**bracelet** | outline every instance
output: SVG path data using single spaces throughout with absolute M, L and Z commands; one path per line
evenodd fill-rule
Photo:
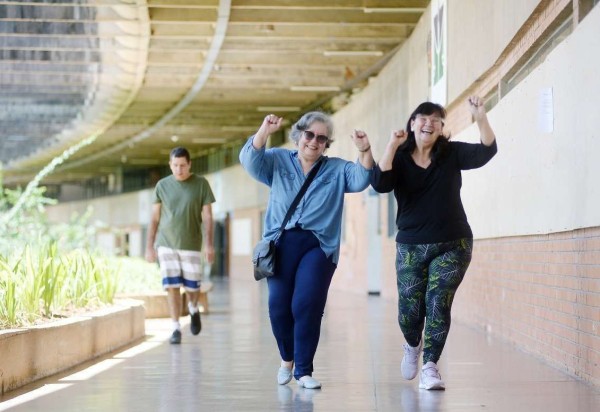
M 359 149 L 359 152 L 363 153 L 368 152 L 371 148 L 370 144 L 366 149 L 362 150 Z

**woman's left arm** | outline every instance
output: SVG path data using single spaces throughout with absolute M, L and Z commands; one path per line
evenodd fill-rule
M 471 96 L 468 100 L 469 108 L 470 112 L 477 123 L 480 133 L 480 137 L 481 143 L 476 144 L 459 142 L 450 143 L 457 149 L 457 154 L 458 164 L 461 170 L 466 170 L 478 168 L 486 164 L 497 152 L 497 148 L 495 135 L 489 123 L 482 100 L 477 96 Z
M 374 165 L 374 161 L 373 157 L 370 143 L 367 135 L 364 131 L 355 129 L 351 135 L 351 137 L 359 152 L 358 159 L 362 166 L 366 169 L 371 170 Z
M 476 122 L 480 132 L 480 138 L 482 143 L 486 146 L 490 146 L 494 143 L 495 139 L 495 135 L 489 123 L 484 105 L 482 99 L 478 96 L 472 96 L 468 98 L 469 109 L 471 114 Z

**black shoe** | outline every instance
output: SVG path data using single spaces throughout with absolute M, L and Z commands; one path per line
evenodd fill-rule
M 181 342 L 182 336 L 181 331 L 177 330 L 175 330 L 172 334 L 169 340 L 171 344 L 180 344 Z
M 199 311 L 191 315 L 191 322 L 190 326 L 191 332 L 193 335 L 197 335 L 200 333 L 201 329 L 201 324 L 200 313 Z

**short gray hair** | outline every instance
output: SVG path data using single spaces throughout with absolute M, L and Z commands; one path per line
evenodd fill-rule
M 333 123 L 328 115 L 322 112 L 318 111 L 312 111 L 304 114 L 292 127 L 290 133 L 290 139 L 297 144 L 298 143 L 303 132 L 309 128 L 313 123 L 318 122 L 325 124 L 327 128 L 327 135 L 329 139 L 326 145 L 328 149 L 334 140 L 332 137 L 333 135 Z

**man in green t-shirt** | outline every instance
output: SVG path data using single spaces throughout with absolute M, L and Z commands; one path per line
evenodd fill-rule
M 181 313 L 181 301 L 180 288 L 184 287 L 188 300 L 188 306 L 191 319 L 191 333 L 196 336 L 202 330 L 198 304 L 202 274 L 202 224 L 205 230 L 205 244 L 204 249 L 207 263 L 212 264 L 214 260 L 212 204 L 215 199 L 208 182 L 205 178 L 191 173 L 191 162 L 189 152 L 183 146 L 171 150 L 169 164 L 172 174 L 160 180 L 155 187 L 151 221 L 149 226 L 146 253 L 146 259 L 150 262 L 158 260 L 161 271 L 163 286 L 168 294 L 169 308 L 174 330 L 170 339 L 171 344 L 179 344 L 181 340 L 181 326 L 179 321 Z

